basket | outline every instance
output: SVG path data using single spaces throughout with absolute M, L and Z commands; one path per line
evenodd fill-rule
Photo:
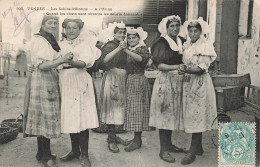
M 0 132 L 0 144 L 3 144 L 13 140 L 18 136 L 18 128 L 14 128 L 9 126 L 6 124 L 1 123 Z
M 19 115 L 16 119 L 7 119 L 2 121 L 1 123 L 2 123 L 14 128 L 18 128 L 18 130 L 21 134 L 23 131 L 23 114 Z M 21 120 L 20 118 L 21 116 Z

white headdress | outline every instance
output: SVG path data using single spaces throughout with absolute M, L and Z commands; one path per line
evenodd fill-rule
M 167 35 L 167 29 L 166 25 L 169 20 L 173 20 L 172 21 L 176 20 L 180 22 L 180 26 L 181 24 L 181 18 L 177 15 L 170 15 L 172 16 L 168 16 L 162 19 L 163 20 L 159 23 L 158 28 L 158 29 L 161 34 L 161 36 L 163 36 Z
M 115 23 L 110 23 L 108 24 L 108 28 L 102 30 L 99 37 L 99 40 L 103 42 L 107 42 L 114 39 L 114 31 L 116 27 L 121 28 L 119 29 L 123 28 L 126 28 L 124 23 L 123 22 L 122 20 L 120 23 L 114 22 Z
M 36 11 L 38 12 L 36 12 L 32 15 L 34 16 L 30 18 L 31 35 L 31 36 L 35 34 L 39 33 L 42 23 L 42 22 L 44 15 L 42 12 Z
M 98 28 L 89 26 L 87 26 L 87 25 L 83 27 L 80 33 L 79 38 L 85 39 L 84 40 L 89 42 L 90 44 L 95 46 L 98 40 Z
M 189 24 L 191 26 L 196 26 L 194 25 L 199 23 L 201 27 L 202 31 L 201 36 L 201 38 L 205 38 L 204 34 L 205 36 L 206 34 L 206 38 L 207 38 L 210 31 L 210 28 L 207 22 L 202 19 L 204 18 L 200 17 L 197 19 L 196 19 L 185 21 L 183 25 L 184 33 L 187 37 L 187 40 L 191 40 L 190 39 L 188 35 L 188 28 Z
M 145 31 L 144 31 L 142 27 L 139 27 L 135 29 L 130 27 L 127 27 L 127 34 L 134 34 L 138 33 L 139 37 L 140 37 L 139 44 L 143 46 L 145 46 L 144 40 L 148 37 L 148 33 Z
M 181 54 L 183 50 L 182 49 L 182 42 L 180 38 L 179 39 L 178 37 L 176 42 L 168 36 L 167 31 L 167 27 L 166 25 L 169 20 L 174 21 L 179 21 L 180 23 L 180 27 L 181 25 L 181 19 L 177 14 L 177 16 L 175 15 L 171 15 L 173 16 L 168 16 L 162 19 L 162 20 L 159 24 L 158 29 L 161 34 L 161 36 L 165 38 L 169 44 L 170 48 L 174 51 L 179 51 Z M 180 30 L 181 32 L 181 27 Z

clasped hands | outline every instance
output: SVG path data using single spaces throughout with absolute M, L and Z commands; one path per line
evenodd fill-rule
M 127 48 L 127 44 L 126 41 L 120 41 L 119 45 L 120 49 L 126 49 Z
M 61 63 L 62 64 L 66 63 L 68 66 L 72 66 L 72 61 L 73 63 L 72 59 L 73 61 L 73 56 L 74 56 L 72 52 L 68 52 L 70 53 L 65 54 L 65 56 L 59 58 L 61 59 L 59 60 Z M 30 65 L 32 66 L 29 66 L 29 72 L 32 73 L 35 71 L 36 67 L 34 65 Z
M 182 65 L 179 65 L 178 72 L 179 75 L 183 75 L 186 71 L 187 67 L 188 66 L 184 64 L 180 64 Z
M 70 52 L 66 54 L 61 58 L 63 59 L 63 63 L 67 63 L 68 65 L 72 65 L 73 56 L 74 56 L 72 52 Z

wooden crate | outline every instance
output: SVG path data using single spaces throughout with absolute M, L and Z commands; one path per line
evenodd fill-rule
M 214 87 L 219 87 L 234 86 L 247 87 L 250 83 L 251 85 L 250 74 L 224 74 L 222 75 L 218 75 L 212 76 L 212 79 Z
M 222 75 L 216 75 L 212 77 L 213 84 L 215 88 L 216 92 L 217 100 L 218 111 L 225 111 L 237 109 L 243 106 L 244 106 L 244 101 L 245 87 L 251 84 L 250 75 L 248 74 L 224 74 Z
M 218 109 L 219 112 L 224 111 L 234 110 L 239 108 L 243 106 L 244 104 L 244 89 L 238 86 L 228 86 L 226 87 L 215 87 L 217 101 L 217 105 Z

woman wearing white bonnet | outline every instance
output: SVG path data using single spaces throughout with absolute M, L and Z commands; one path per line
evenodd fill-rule
M 195 159 L 197 155 L 202 155 L 204 151 L 202 147 L 202 132 L 213 129 L 217 129 L 217 121 L 213 121 L 217 117 L 216 102 L 215 94 L 213 84 L 210 76 L 208 72 L 209 65 L 216 59 L 216 52 L 215 54 L 213 43 L 207 40 L 205 36 L 209 31 L 209 27 L 207 23 L 201 18 L 198 19 L 185 22 L 184 26 L 189 37 L 187 42 L 184 45 L 183 61 L 185 64 L 185 68 L 180 68 L 179 71 L 180 74 L 184 74 L 183 93 L 183 110 L 184 128 L 186 133 L 192 133 L 192 139 L 189 151 L 183 159 L 181 163 L 185 165 L 192 163 Z
M 124 121 L 125 107 L 125 94 L 126 72 L 125 68 L 126 66 L 126 54 L 123 49 L 126 48 L 126 42 L 124 41 L 126 36 L 126 29 L 125 24 L 121 22 L 122 23 L 117 23 L 109 24 L 108 29 L 110 33 L 106 35 L 113 34 L 113 39 L 111 39 L 103 46 L 101 51 L 102 53 L 101 57 L 96 62 L 97 66 L 104 71 L 104 76 L 103 74 L 100 96 L 99 108 L 101 114 L 100 118 L 102 123 L 104 123 L 107 125 L 108 133 L 108 137 L 107 139 L 109 151 L 114 153 L 118 153 L 119 149 L 117 145 L 122 139 L 116 136 L 116 132 L 115 125 L 123 125 Z
M 150 131 L 149 125 L 150 103 L 150 99 L 151 95 L 150 86 L 148 80 L 144 75 L 145 68 L 150 56 L 148 49 L 144 42 L 148 35 L 146 31 L 144 31 L 140 26 L 136 29 L 132 28 L 127 29 L 127 42 L 128 46 L 123 50 L 127 55 L 127 60 L 126 69 L 128 76 L 127 75 L 126 92 L 126 110 L 124 121 L 124 129 L 128 131 L 134 131 L 134 139 L 130 140 L 125 148 L 125 151 L 129 152 L 140 148 L 142 144 L 141 135 L 143 131 Z
M 151 105 L 149 125 L 155 127 L 159 129 L 160 143 L 160 158 L 165 161 L 171 163 L 175 162 L 175 158 L 169 153 L 172 152 L 179 153 L 184 151 L 171 143 L 171 138 L 172 134 L 172 130 L 183 130 L 182 109 L 182 84 L 183 76 L 178 74 L 178 68 L 183 64 L 182 59 L 182 46 L 185 40 L 183 37 L 178 36 L 180 29 L 181 24 L 181 20 L 179 16 L 172 15 L 167 17 L 163 18 L 158 27 L 159 32 L 161 33 L 161 37 L 152 45 L 151 50 L 153 63 L 155 64 L 160 71 L 156 78 L 153 89 L 151 101 Z

